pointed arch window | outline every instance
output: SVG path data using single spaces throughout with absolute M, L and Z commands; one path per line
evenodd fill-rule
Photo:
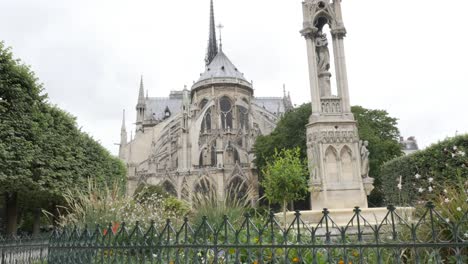
M 230 182 L 227 188 L 226 192 L 228 196 L 227 198 L 233 200 L 242 200 L 247 199 L 249 194 L 249 190 L 248 186 L 246 182 L 240 175 L 236 175 Z
M 209 166 L 213 167 L 216 166 L 217 162 L 216 153 L 216 147 L 214 146 L 206 148 L 205 148 L 201 151 L 199 159 L 199 166 L 205 166 L 205 167 Z
M 211 131 L 211 108 L 205 112 L 205 115 L 202 121 L 201 127 L 201 131 L 202 133 Z M 201 110 L 207 105 L 208 101 L 205 97 L 200 103 L 200 110 Z
M 215 146 L 212 146 L 211 149 L 211 166 L 216 166 L 217 163 L 216 150 Z
M 210 181 L 206 178 L 203 178 L 195 185 L 194 190 L 196 195 L 200 195 L 205 196 L 209 194 L 216 189 L 213 188 L 213 186 Z
M 241 129 L 248 129 L 249 127 L 249 122 L 248 109 L 242 106 L 237 106 L 238 110 L 238 114 L 239 126 Z
M 208 99 L 204 98 L 200 103 L 200 110 L 204 110 L 203 109 L 206 105 L 208 103 Z
M 163 189 L 169 194 L 175 197 L 177 197 L 177 193 L 176 189 L 172 183 L 166 180 L 162 185 Z
M 221 122 L 221 126 L 223 130 L 228 130 L 232 129 L 232 105 L 231 101 L 227 96 L 223 96 L 220 100 L 220 106 Z

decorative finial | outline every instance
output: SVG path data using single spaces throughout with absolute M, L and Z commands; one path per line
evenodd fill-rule
M 222 51 L 222 30 L 224 27 L 221 23 L 217 25 L 217 27 L 219 31 L 219 50 Z
M 210 3 L 210 17 L 209 32 L 209 36 L 207 52 L 206 56 L 205 61 L 206 66 L 208 66 L 216 55 L 217 55 L 218 51 L 217 41 L 216 37 L 216 33 L 214 15 L 213 0 L 211 0 Z

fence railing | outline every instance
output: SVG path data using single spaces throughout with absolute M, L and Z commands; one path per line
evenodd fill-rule
M 49 237 L 42 238 L 22 237 L 16 237 L 4 238 L 0 237 L 0 264 L 8 264 L 13 263 L 17 264 L 36 263 L 46 263 L 48 255 L 49 243 Z
M 48 263 L 163 263 L 167 264 L 184 263 L 305 263 L 430 263 L 468 263 L 468 211 L 461 213 L 461 217 L 454 219 L 447 219 L 434 209 L 432 204 L 428 203 L 424 211 L 413 217 L 411 222 L 397 213 L 395 207 L 389 206 L 387 215 L 380 224 L 372 224 L 362 217 L 359 207 L 354 210 L 354 215 L 347 226 L 338 226 L 324 208 L 322 220 L 312 226 L 302 221 L 300 213 L 296 212 L 295 218 L 285 228 L 272 213 L 264 219 L 247 215 L 240 221 L 231 221 L 226 216 L 217 223 L 209 223 L 206 218 L 196 225 L 191 225 L 186 217 L 180 225 L 175 225 L 169 221 L 158 227 L 154 222 L 147 230 L 138 224 L 130 229 L 123 222 L 117 229 L 115 224 L 104 228 L 98 226 L 92 230 L 75 228 L 56 230 L 45 245 L 48 250 L 41 258 Z M 0 252 L 7 252 L 10 260 L 22 256 L 9 253 L 9 248 L 0 243 Z M 29 251 L 27 244 L 18 244 L 19 252 Z M 36 263 L 32 262 L 1 262 L 4 263 Z

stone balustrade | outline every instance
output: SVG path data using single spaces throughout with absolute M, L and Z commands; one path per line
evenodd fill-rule
M 342 103 L 341 98 L 337 97 L 328 97 L 324 98 L 321 98 L 321 105 L 322 113 L 329 114 L 341 114 L 342 112 Z

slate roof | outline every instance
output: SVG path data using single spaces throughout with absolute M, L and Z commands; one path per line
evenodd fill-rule
M 238 70 L 224 53 L 221 49 L 218 53 L 207 67 L 204 73 L 199 78 L 198 82 L 201 81 L 213 78 L 229 78 L 240 79 L 246 81 L 248 81 L 244 78 L 244 74 L 238 71 Z
M 182 100 L 181 98 L 159 97 L 148 97 L 146 100 L 146 120 L 161 120 L 164 118 L 165 112 L 166 107 L 168 107 L 172 115 L 179 113 L 181 110 Z
M 265 109 L 274 114 L 279 115 L 277 114 L 286 112 L 284 101 L 282 97 L 257 97 L 253 99 L 253 103 L 260 107 L 264 108 Z
M 178 98 L 164 97 L 147 97 L 146 100 L 146 115 L 145 120 L 164 120 L 165 111 L 166 107 L 171 111 L 171 115 L 177 114 L 181 111 L 182 99 Z M 258 97 L 253 99 L 253 103 L 260 107 L 264 108 L 271 113 L 277 115 L 286 111 L 284 103 L 283 98 L 279 97 Z

